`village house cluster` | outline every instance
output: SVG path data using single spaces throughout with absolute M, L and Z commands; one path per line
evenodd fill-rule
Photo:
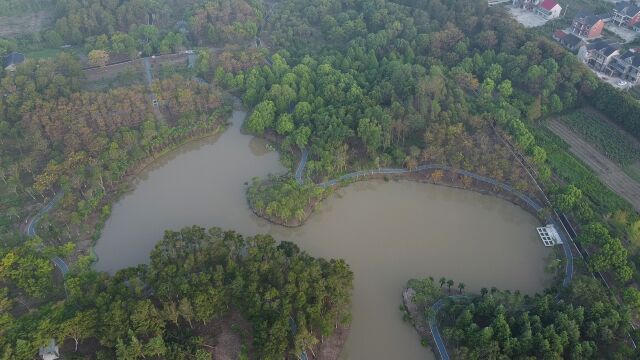
M 637 4 L 630 1 L 623 1 L 616 3 L 612 11 L 611 22 L 617 26 L 624 27 L 640 32 L 640 6 Z
M 586 11 L 579 11 L 572 20 L 571 26 L 562 30 L 556 30 L 553 34 L 553 38 L 565 47 L 577 54 L 578 58 L 595 71 L 608 76 L 619 78 L 617 82 L 619 86 L 640 84 L 640 48 L 624 50 L 623 44 L 601 37 L 606 24 L 630 31 L 640 32 L 640 6 L 632 1 L 622 1 L 615 4 L 610 13 L 602 14 L 596 14 Z

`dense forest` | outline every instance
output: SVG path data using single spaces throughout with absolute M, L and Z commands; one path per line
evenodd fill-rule
M 253 39 L 257 32 L 259 20 L 263 15 L 262 2 L 238 0 L 197 1 L 193 0 L 186 1 L 164 0 L 151 3 L 141 0 L 127 0 L 106 3 L 102 1 L 79 2 L 75 0 L 65 0 L 56 2 L 56 21 L 54 30 L 46 32 L 46 36 L 58 43 L 75 44 L 84 45 L 88 48 L 109 50 L 115 53 L 124 53 L 134 56 L 138 50 L 146 55 L 175 52 L 189 44 L 218 46 L 233 42 L 238 42 Z
M 64 53 L 43 60 L 29 59 L 13 72 L 0 71 L 0 344 L 5 358 L 29 358 L 55 334 L 70 349 L 104 358 L 207 358 L 212 321 L 240 317 L 249 323 L 239 357 L 276 358 L 296 356 L 331 333 L 337 323 L 346 323 L 352 275 L 345 262 L 314 259 L 287 242 L 277 245 L 268 235 L 245 239 L 234 233 L 194 228 L 168 233 L 153 253 L 151 264 L 124 270 L 114 276 L 93 272 L 85 249 L 68 244 L 95 241 L 114 201 L 137 170 L 162 153 L 187 140 L 223 129 L 233 93 L 251 110 L 243 129 L 276 143 L 285 165 L 293 171 L 303 150 L 309 153 L 301 185 L 289 175 L 253 180 L 247 188 L 248 203 L 257 214 L 286 225 L 300 225 L 329 191 L 314 185 L 354 170 L 393 167 L 412 169 L 430 163 L 443 164 L 498 180 L 543 202 L 535 180 L 549 196 L 553 208 L 567 214 L 580 234 L 577 243 L 590 253 L 583 273 L 602 272 L 613 286 L 613 297 L 599 283 L 580 278 L 559 295 L 559 303 L 550 293 L 529 298 L 503 292 L 486 292 L 468 301 L 448 304 L 441 319 L 456 354 L 465 358 L 507 357 L 596 358 L 615 353 L 626 359 L 630 356 L 621 339 L 640 309 L 639 274 L 640 220 L 629 204 L 597 180 L 593 173 L 568 153 L 566 144 L 539 125 L 545 119 L 589 104 L 604 112 L 632 135 L 640 137 L 640 106 L 636 100 L 599 81 L 579 60 L 556 43 L 515 23 L 501 7 L 488 7 L 486 0 L 286 0 L 275 2 L 255 0 L 69 0 L 2 2 L 0 13 L 21 13 L 46 7 L 54 19 L 52 27 L 13 39 L 0 39 L 0 56 L 14 50 L 56 49 L 69 43 L 81 56 Z M 160 77 L 148 87 L 136 84 L 88 91 L 84 68 L 92 63 L 90 53 L 106 55 L 106 59 L 132 59 L 196 48 L 196 68 Z M 32 241 L 23 236 L 25 219 L 58 194 L 61 203 Z M 60 280 L 48 259 L 53 256 L 76 260 L 70 273 Z M 439 172 L 425 175 L 429 181 L 457 185 L 458 178 Z
M 434 8 L 415 9 L 388 2 L 344 4 L 340 2 L 327 3 L 312 10 L 302 1 L 279 2 L 267 26 L 267 42 L 285 49 L 272 57 L 270 65 L 243 71 L 217 72 L 216 79 L 232 88 L 242 90 L 244 103 L 255 108 L 246 125 L 247 129 L 257 134 L 268 132 L 281 137 L 281 147 L 292 154 L 308 146 L 311 156 L 306 168 L 306 176 L 315 180 L 332 178 L 348 169 L 363 167 L 403 166 L 411 168 L 425 162 L 445 163 L 514 184 L 518 189 L 528 189 L 531 185 L 521 167 L 515 166 L 512 154 L 491 129 L 492 124 L 501 125 L 540 168 L 542 178 L 549 178 L 550 170 L 545 164 L 546 152 L 534 143 L 534 138 L 525 123 L 575 105 L 581 92 L 589 91 L 598 84 L 575 59 L 550 42 L 537 38 L 531 39 L 509 20 L 479 2 L 461 2 L 448 8 L 436 2 L 427 2 Z
M 97 236 L 115 198 L 128 186 L 130 177 L 158 155 L 191 138 L 211 134 L 225 126 L 232 97 L 187 71 L 162 73 L 151 85 L 108 86 L 89 92 L 84 60 L 67 53 L 43 60 L 28 60 L 12 72 L 0 70 L 0 195 L 0 264 L 0 357 L 4 359 L 30 359 L 52 338 L 57 341 L 66 357 L 110 359 L 159 358 L 185 359 L 218 357 L 279 359 L 297 357 L 306 351 L 321 348 L 324 340 L 350 321 L 350 299 L 353 275 L 343 260 L 314 259 L 289 242 L 277 243 L 267 234 L 248 238 L 218 229 L 187 228 L 177 232 L 168 232 L 152 254 L 150 263 L 109 275 L 92 270 L 93 257 L 86 252 L 86 243 Z M 257 34 L 257 23 L 264 14 L 261 2 L 226 1 L 159 2 L 135 1 L 55 1 L 55 27 L 13 40 L 0 40 L 0 56 L 24 46 L 82 45 L 92 64 L 91 49 L 134 58 L 151 54 L 175 52 L 194 44 L 217 46 L 248 41 Z M 206 48 L 198 50 L 196 73 L 212 76 L 219 64 L 228 70 L 246 70 L 263 61 L 266 52 L 259 49 L 242 50 L 229 47 L 216 56 Z M 37 231 L 39 235 L 27 240 L 22 224 L 41 204 L 60 198 L 55 211 Z M 69 272 L 60 277 L 50 259 L 57 256 L 72 263 Z M 236 346 L 228 349 L 218 341 L 219 336 L 232 334 Z
M 504 181 L 534 196 L 539 195 L 525 169 L 515 159 L 504 139 L 514 144 L 518 152 L 522 153 L 557 210 L 573 215 L 577 225 L 584 233 L 577 241 L 592 254 L 588 260 L 589 270 L 608 274 L 618 287 L 617 294 L 628 301 L 638 295 L 632 282 L 637 275 L 635 260 L 625 246 L 637 218 L 626 203 L 604 186 L 549 135 L 539 129 L 538 123 L 548 116 L 579 107 L 588 101 L 601 110 L 611 110 L 624 128 L 635 134 L 637 101 L 602 83 L 572 55 L 550 40 L 524 30 L 507 16 L 502 8 L 488 8 L 483 1 L 462 1 L 444 2 L 432 0 L 412 2 L 328 1 L 312 8 L 304 1 L 281 1 L 266 25 L 266 43 L 280 50 L 266 66 L 243 71 L 228 70 L 216 73 L 216 79 L 228 87 L 242 91 L 244 103 L 255 108 L 245 125 L 250 132 L 277 139 L 281 150 L 295 160 L 302 149 L 307 148 L 310 154 L 304 176 L 312 182 L 319 182 L 358 168 L 401 167 L 412 168 L 425 163 L 442 163 Z M 296 220 L 294 214 L 313 200 L 311 194 L 300 198 L 301 192 L 282 191 L 282 182 L 276 182 L 272 192 L 289 196 L 289 200 L 278 200 L 285 221 Z M 252 188 L 248 194 L 254 206 L 269 203 L 264 189 L 259 193 Z M 592 228 L 606 229 L 594 234 Z
M 257 34 L 259 18 L 261 14 L 261 11 L 249 2 L 243 0 L 207 2 L 195 8 L 192 15 L 189 19 L 189 25 L 192 33 L 198 44 L 222 44 L 230 41 L 235 42 L 253 39 Z
M 54 4 L 56 0 L 5 0 L 0 3 L 0 16 L 20 15 L 25 13 L 39 10 L 43 8 L 48 7 Z
M 633 357 L 632 348 L 623 340 L 629 327 L 630 314 L 627 309 L 619 307 L 597 280 L 585 276 L 574 280 L 569 288 L 563 290 L 560 301 L 550 294 L 539 294 L 532 297 L 513 292 L 482 288 L 480 296 L 461 296 L 455 300 L 447 300 L 443 309 L 438 312 L 438 319 L 453 351 L 451 355 L 457 359 L 498 359 L 502 358 L 517 359 L 535 358 L 542 359 L 590 359 L 613 358 L 628 359 Z M 416 290 L 415 302 L 428 315 L 430 306 L 442 293 L 443 280 L 439 284 L 430 278 L 410 281 L 409 286 Z
M 3 139 L 0 151 L 0 179 L 5 200 L 1 206 L 4 217 L 2 233 L 5 238 L 15 238 L 15 228 L 10 225 L 12 221 L 23 219 L 25 209 L 18 206 L 22 201 L 37 200 L 59 191 L 65 191 L 61 202 L 63 213 L 62 218 L 67 221 L 64 234 L 52 228 L 51 238 L 56 241 L 68 240 L 80 234 L 95 231 L 89 217 L 99 210 L 107 217 L 109 213 L 105 198 L 117 190 L 123 177 L 137 165 L 164 149 L 192 136 L 213 131 L 221 126 L 230 109 L 220 91 L 213 87 L 177 76 L 155 82 L 151 87 L 158 100 L 163 119 L 159 120 L 154 116 L 144 88 L 135 86 L 96 92 L 83 91 L 80 86 L 83 74 L 77 61 L 65 53 L 52 60 L 27 62 L 14 73 L 5 75 L 0 84 L 0 92 L 5 94 L 0 104 L 0 135 Z
M 262 180 L 258 178 L 254 178 L 247 190 L 247 198 L 250 205 L 260 216 L 266 217 L 272 221 L 287 226 L 299 226 L 310 214 L 315 209 L 317 202 L 324 199 L 330 192 L 330 190 L 315 186 L 309 183 L 305 184 L 300 184 L 293 179 L 272 176 L 266 180 Z
M 280 359 L 291 354 L 295 356 L 316 346 L 323 338 L 331 335 L 336 327 L 348 323 L 353 275 L 345 261 L 313 258 L 288 241 L 277 244 L 270 235 L 259 235 L 249 238 L 217 228 L 206 229 L 194 226 L 177 231 L 168 231 L 152 252 L 150 264 L 121 270 L 114 276 L 93 271 L 89 257 L 79 259 L 65 279 L 67 296 L 64 300 L 34 309 L 16 320 L 10 308 L 22 308 L 30 305 L 16 303 L 7 296 L 7 286 L 13 286 L 39 299 L 51 293 L 51 264 L 42 254 L 49 252 L 62 253 L 73 249 L 47 249 L 38 252 L 34 241 L 21 248 L 0 247 L 0 285 L 1 289 L 0 346 L 2 359 L 32 359 L 41 344 L 46 344 L 52 335 L 69 346 L 70 352 L 105 359 L 169 358 L 174 359 L 210 359 L 217 334 L 212 324 L 238 311 L 249 323 L 245 330 L 241 352 L 224 354 L 236 358 Z
M 87 1 L 69 0 L 45 0 L 4 1 L 0 5 L 0 16 L 16 14 L 22 15 L 35 10 L 44 9 L 48 18 L 53 22 L 52 26 L 41 29 L 35 28 L 31 31 L 11 39 L 0 38 L 0 57 L 17 47 L 35 50 L 57 48 L 63 45 L 70 45 L 82 47 L 88 51 L 95 49 L 105 50 L 113 54 L 135 58 L 140 54 L 147 56 L 160 53 L 172 53 L 194 46 L 223 46 L 253 40 L 258 31 L 259 24 L 266 11 L 262 1 L 250 0 L 180 0 L 161 0 L 157 1 L 137 0 L 119 0 L 113 1 L 91 0 Z

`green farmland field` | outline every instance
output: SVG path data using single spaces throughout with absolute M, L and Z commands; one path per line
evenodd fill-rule
M 582 109 L 561 117 L 559 119 L 571 129 L 593 145 L 602 153 L 625 168 L 640 160 L 640 147 L 635 139 L 612 125 L 604 119 L 598 113 L 591 111 Z

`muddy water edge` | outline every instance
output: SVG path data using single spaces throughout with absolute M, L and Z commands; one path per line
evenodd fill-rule
M 342 359 L 418 359 L 433 358 L 431 351 L 422 347 L 412 327 L 404 323 L 398 310 L 403 286 L 409 278 L 442 276 L 466 283 L 468 292 L 494 286 L 531 293 L 543 288 L 549 277 L 544 273 L 545 259 L 549 254 L 536 237 L 537 219 L 518 207 L 501 199 L 468 191 L 406 181 L 373 181 L 357 183 L 340 190 L 322 203 L 320 208 L 302 227 L 291 229 L 271 224 L 255 216 L 248 207 L 245 196 L 246 184 L 252 177 L 285 172 L 275 152 L 267 152 L 264 141 L 239 133 L 246 112 L 234 110 L 229 128 L 221 135 L 190 143 L 160 159 L 141 174 L 133 190 L 115 204 L 95 248 L 98 258 L 97 269 L 111 272 L 147 261 L 150 252 L 165 230 L 196 224 L 207 227 L 216 226 L 237 231 L 243 234 L 270 233 L 278 240 L 292 241 L 314 256 L 345 259 L 355 273 L 351 331 L 342 355 Z

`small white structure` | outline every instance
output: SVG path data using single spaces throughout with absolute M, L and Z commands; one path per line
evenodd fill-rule
M 545 247 L 550 247 L 559 244 L 563 243 L 558 233 L 553 224 L 549 224 L 544 227 L 537 227 L 537 231 Z
M 39 349 L 39 356 L 44 360 L 55 360 L 59 359 L 59 355 L 60 356 L 58 347 L 55 343 L 55 339 L 51 339 L 51 340 L 48 346 Z
M 562 7 L 554 0 L 545 0 L 540 3 L 536 9 L 536 13 L 540 16 L 548 20 L 557 18 L 561 15 Z

